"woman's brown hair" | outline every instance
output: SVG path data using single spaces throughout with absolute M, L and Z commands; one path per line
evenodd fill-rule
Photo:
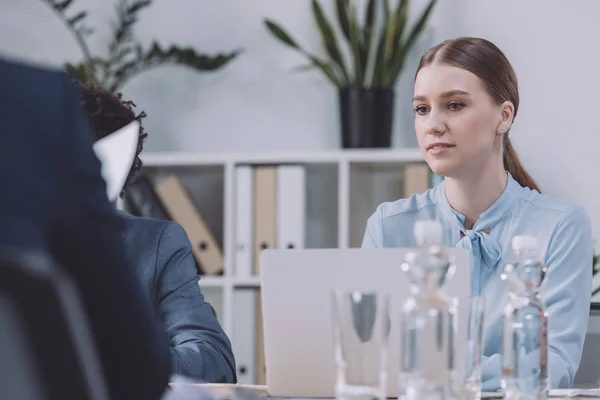
M 509 100 L 514 106 L 514 118 L 517 114 L 519 103 L 518 81 L 515 73 L 510 63 L 502 51 L 494 44 L 484 39 L 472 37 L 462 37 L 457 39 L 447 40 L 431 48 L 422 56 L 415 75 L 415 80 L 420 69 L 432 63 L 437 62 L 457 67 L 468 71 L 479 77 L 483 83 L 485 89 L 492 98 L 499 104 Z M 537 184 L 523 166 L 509 138 L 509 130 L 504 134 L 503 143 L 503 159 L 504 167 L 520 185 L 541 192 Z

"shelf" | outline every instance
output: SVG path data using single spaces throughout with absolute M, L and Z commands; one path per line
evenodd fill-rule
M 198 285 L 202 288 L 217 288 L 222 287 L 226 285 L 231 282 L 234 287 L 249 287 L 256 288 L 260 287 L 260 276 L 255 276 L 244 278 L 226 278 L 222 276 L 206 276 L 202 275 Z
M 200 280 L 199 281 L 199 285 L 201 288 L 208 287 L 220 287 L 224 286 L 227 281 L 225 277 L 219 276 L 208 276 L 202 275 Z
M 252 268 L 246 274 L 236 264 L 237 246 L 236 219 L 237 209 L 239 199 L 244 200 L 237 192 L 239 184 L 238 167 L 245 165 L 251 166 L 296 164 L 303 166 L 303 195 L 304 249 L 360 247 L 368 219 L 380 202 L 396 200 L 406 194 L 404 171 L 417 166 L 408 164 L 425 163 L 419 148 L 389 148 L 385 149 L 340 149 L 308 151 L 263 151 L 240 153 L 164 152 L 147 153 L 141 156 L 149 184 L 156 185 L 169 176 L 178 177 L 222 252 L 223 275 L 202 275 L 198 283 L 206 301 L 212 305 L 224 330 L 231 339 L 236 356 L 243 357 L 245 351 L 255 351 L 256 344 L 244 342 L 254 337 L 259 321 L 261 276 L 250 275 Z M 243 191 L 241 196 L 246 196 L 254 213 L 254 194 Z
M 252 276 L 254 277 L 242 278 L 234 278 L 233 283 L 234 287 L 256 287 L 256 288 L 260 287 L 260 277 L 258 276 Z
M 316 151 L 282 152 L 274 151 L 266 153 L 205 153 L 183 152 L 152 152 L 142 155 L 142 160 L 145 166 L 152 167 L 199 166 L 206 165 L 219 165 L 227 163 L 250 164 L 299 163 L 336 163 L 340 162 L 361 163 L 397 163 L 420 162 L 423 158 L 418 148 L 394 148 L 390 149 L 360 149 Z

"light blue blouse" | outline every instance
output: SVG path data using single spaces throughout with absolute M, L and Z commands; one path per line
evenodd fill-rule
M 507 298 L 507 289 L 500 277 L 505 262 L 512 257 L 511 242 L 514 235 L 531 235 L 537 238 L 541 259 L 547 264 L 548 272 L 540 290 L 540 296 L 547 305 L 549 317 L 549 374 L 552 388 L 571 388 L 579 364 L 588 323 L 592 286 L 592 265 L 593 248 L 591 226 L 588 215 L 582 207 L 523 187 L 508 173 L 507 187 L 497 201 L 482 214 L 471 231 L 464 228 L 464 216 L 452 208 L 447 200 L 443 182 L 422 194 L 415 194 L 408 198 L 380 204 L 368 220 L 362 248 L 410 247 L 414 245 L 413 226 L 416 221 L 422 219 L 436 219 L 442 221 L 445 229 L 445 243 L 451 246 L 460 246 L 469 251 L 471 259 L 471 289 L 473 294 L 482 294 L 485 299 L 484 357 L 482 378 L 484 391 L 494 391 L 500 388 L 501 360 L 500 355 L 502 310 Z

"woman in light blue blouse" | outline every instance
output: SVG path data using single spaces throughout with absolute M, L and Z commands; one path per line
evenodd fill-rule
M 506 286 L 500 277 L 504 263 L 511 255 L 511 238 L 516 235 L 532 235 L 537 238 L 541 257 L 548 267 L 548 272 L 539 294 L 549 309 L 549 372 L 552 388 L 570 388 L 579 364 L 588 322 L 592 274 L 592 238 L 589 217 L 580 206 L 542 194 L 534 181 L 522 166 L 509 138 L 509 133 L 519 105 L 517 77 L 505 56 L 493 43 L 477 38 L 459 38 L 441 43 L 424 54 L 417 69 L 414 91 L 415 128 L 419 146 L 426 162 L 433 171 L 446 179 L 425 193 L 379 205 L 368 221 L 362 247 L 368 248 L 408 247 L 413 245 L 413 224 L 420 219 L 439 219 L 447 230 L 449 245 L 462 247 L 469 251 L 471 258 L 471 290 L 473 294 L 482 294 L 486 300 L 486 325 L 484 342 L 483 391 L 500 389 L 501 361 L 499 352 L 501 343 L 501 312 L 507 298 Z

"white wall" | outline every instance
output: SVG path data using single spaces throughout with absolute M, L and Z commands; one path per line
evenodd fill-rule
M 262 26 L 261 19 L 267 16 L 280 21 L 305 47 L 319 51 L 319 39 L 311 19 L 309 1 L 255 0 L 155 0 L 155 4 L 143 14 L 136 33 L 145 43 L 156 37 L 165 43 L 189 44 L 209 52 L 225 51 L 241 46 L 246 52 L 224 70 L 203 75 L 179 68 L 162 68 L 141 75 L 124 88 L 124 94 L 149 114 L 146 124 L 149 133 L 148 150 L 238 151 L 336 148 L 339 144 L 336 90 L 317 72 L 292 73 L 290 69 L 305 62 L 298 54 L 272 39 Z M 598 158 L 596 152 L 600 147 L 600 130 L 597 120 L 600 110 L 600 77 L 597 72 L 600 61 L 600 26 L 596 20 L 600 12 L 600 2 L 593 0 L 566 2 L 559 0 L 507 0 L 501 1 L 441 0 L 433 14 L 429 30 L 422 38 L 407 64 L 406 71 L 398 86 L 394 142 L 397 146 L 414 144 L 410 98 L 412 94 L 411 78 L 419 55 L 428 47 L 444 39 L 463 35 L 482 36 L 495 42 L 505 51 L 516 69 L 521 85 L 521 105 L 512 136 L 523 161 L 545 192 L 576 201 L 584 205 L 592 218 L 595 234 L 600 238 L 600 189 L 597 184 Z M 75 43 L 61 24 L 39 0 L 1 0 L 0 5 L 0 51 L 25 58 L 57 64 L 67 59 L 80 57 Z M 92 41 L 93 48 L 101 52 L 108 37 L 113 6 L 110 1 L 76 0 L 75 7 L 91 10 L 90 22 L 98 29 Z M 334 1 L 322 1 L 331 16 Z M 413 1 L 413 15 L 425 1 Z

